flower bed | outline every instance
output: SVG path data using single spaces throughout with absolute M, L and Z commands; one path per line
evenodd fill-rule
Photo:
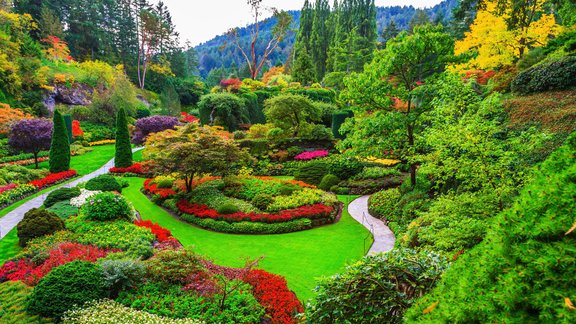
M 154 183 L 153 182 L 154 179 L 147 179 L 144 183 L 144 191 L 146 194 L 155 195 L 162 199 L 166 199 L 176 194 L 176 192 L 171 188 L 158 188 L 158 184 Z
M 294 157 L 295 160 L 304 161 L 306 161 L 324 157 L 326 157 L 330 154 L 327 150 L 318 150 L 314 151 L 304 152 L 299 154 Z
M 38 188 L 39 190 L 57 183 L 68 179 L 77 176 L 77 172 L 74 170 L 69 170 L 62 172 L 49 174 L 49 175 L 42 179 L 37 180 L 30 182 L 30 184 Z
M 27 184 L 11 184 L 0 188 L 0 208 L 3 208 L 35 192 L 45 188 L 73 177 L 77 175 L 76 170 L 71 170 L 59 173 L 51 174 L 42 179 L 32 181 Z
M 124 168 L 120 168 L 114 167 L 109 169 L 110 174 L 111 173 L 115 173 L 120 174 L 128 173 L 140 175 L 144 174 L 143 167 L 144 166 L 140 163 L 136 163 L 132 165 L 132 166 Z
M 35 160 L 32 158 L 30 159 L 19 160 L 3 163 L 0 164 L 0 167 L 2 167 L 10 165 L 19 165 L 23 166 L 35 164 Z M 50 160 L 49 159 L 49 157 L 39 157 L 38 160 L 39 163 Z
M 88 143 L 89 146 L 98 146 L 114 144 L 116 143 L 116 141 L 112 139 L 108 139 L 110 140 L 102 140 Z

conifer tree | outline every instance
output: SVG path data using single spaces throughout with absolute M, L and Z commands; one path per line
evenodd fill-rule
M 49 168 L 51 173 L 55 173 L 67 171 L 70 169 L 70 144 L 64 119 L 59 111 L 55 110 L 53 118 L 53 130 L 50 151 Z
M 294 81 L 302 83 L 304 85 L 308 85 L 316 82 L 316 75 L 314 66 L 312 60 L 312 58 L 305 44 L 301 44 L 297 50 L 299 54 L 294 62 L 292 70 L 292 76 Z
M 133 163 L 132 151 L 130 141 L 130 137 L 127 122 L 127 117 L 124 108 L 122 108 L 117 112 L 116 125 L 116 132 L 115 155 L 115 167 L 123 168 L 130 167 Z

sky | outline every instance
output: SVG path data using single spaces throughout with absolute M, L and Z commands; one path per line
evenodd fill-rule
M 182 45 L 188 40 L 194 46 L 211 39 L 216 36 L 224 33 L 231 28 L 245 26 L 251 22 L 250 7 L 246 4 L 246 0 L 163 0 L 171 12 L 174 22 L 181 37 Z M 440 0 L 376 0 L 376 5 L 381 6 L 410 5 L 421 8 L 434 6 L 442 1 Z M 285 10 L 300 10 L 305 0 L 264 0 L 264 5 L 268 7 L 273 7 Z

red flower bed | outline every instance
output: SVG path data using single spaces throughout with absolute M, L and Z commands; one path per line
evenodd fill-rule
M 238 213 L 223 215 L 219 214 L 216 210 L 212 209 L 205 205 L 193 204 L 185 200 L 180 200 L 177 204 L 178 209 L 183 213 L 189 214 L 201 218 L 209 218 L 217 220 L 224 220 L 228 222 L 240 222 L 244 221 L 270 223 L 276 223 L 285 222 L 297 219 L 306 218 L 313 220 L 314 219 L 318 219 L 329 218 L 334 209 L 332 207 L 321 204 L 310 205 L 281 211 L 275 214 Z
M 28 285 L 33 286 L 37 284 L 39 280 L 49 273 L 52 269 L 61 265 L 77 260 L 92 262 L 104 257 L 109 253 L 118 251 L 120 250 L 104 250 L 92 245 L 85 245 L 69 242 L 65 242 L 50 250 L 47 258 L 42 264 L 36 265 L 30 260 L 11 261 L 4 264 L 0 269 L 0 282 L 7 280 L 14 281 L 21 280 Z
M 253 293 L 258 302 L 265 307 L 266 314 L 270 317 L 272 323 L 296 323 L 295 315 L 304 311 L 304 308 L 293 292 L 289 290 L 286 280 L 280 276 L 272 274 L 262 270 L 252 270 L 244 280 L 253 287 Z
M 30 182 L 29 184 L 33 185 L 39 189 L 41 189 L 54 184 L 61 181 L 74 177 L 78 174 L 75 170 L 68 170 L 70 171 L 65 171 L 63 172 L 50 174 L 44 178 Z
M 23 159 L 25 160 L 20 160 L 16 161 L 8 162 L 0 164 L 0 167 L 3 167 L 11 165 L 17 165 L 24 166 L 28 165 L 35 164 L 35 160 L 33 159 Z M 49 157 L 39 157 L 38 160 L 39 163 L 42 162 L 49 160 Z
M 199 118 L 196 117 L 185 112 L 181 112 L 181 120 L 184 122 L 188 123 L 199 122 Z
M 167 241 L 171 238 L 172 234 L 169 230 L 164 228 L 159 225 L 148 220 L 136 220 L 134 224 L 140 227 L 149 228 L 154 235 L 155 235 L 157 240 L 161 243 Z
M 7 191 L 11 190 L 17 187 L 19 185 L 17 184 L 9 184 L 5 186 L 0 186 L 0 194 Z
M 132 165 L 132 166 L 124 168 L 120 168 L 114 167 L 109 169 L 109 172 L 114 173 L 129 173 L 140 174 L 144 174 L 143 167 L 141 163 L 136 163 Z
M 147 179 L 144 183 L 144 189 L 145 193 L 151 194 L 154 195 L 159 195 L 161 199 L 165 199 L 171 196 L 176 195 L 176 192 L 171 188 L 158 188 L 158 184 L 152 184 L 153 179 Z

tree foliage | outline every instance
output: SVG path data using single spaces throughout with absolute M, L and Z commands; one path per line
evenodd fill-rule
M 297 137 L 301 135 L 306 125 L 321 120 L 321 114 L 320 107 L 314 104 L 305 96 L 289 94 L 283 94 L 267 100 L 266 99 L 264 113 L 268 121 L 273 123 L 276 126 L 286 131 L 291 132 L 294 137 Z
M 50 157 L 49 164 L 50 172 L 56 173 L 70 170 L 70 144 L 64 119 L 60 112 L 56 110 L 53 117 L 53 125 L 50 149 Z
M 130 136 L 128 128 L 127 118 L 125 110 L 122 108 L 118 111 L 116 119 L 115 154 L 115 158 L 114 162 L 116 168 L 126 168 L 132 165 L 133 162 L 132 157 L 132 149 L 130 141 Z
M 10 130 L 8 144 L 14 149 L 28 153 L 34 154 L 34 157 L 36 168 L 38 168 L 38 152 L 45 150 L 49 150 L 52 136 L 52 130 L 53 126 L 51 120 L 41 119 L 23 119 L 13 124 Z

